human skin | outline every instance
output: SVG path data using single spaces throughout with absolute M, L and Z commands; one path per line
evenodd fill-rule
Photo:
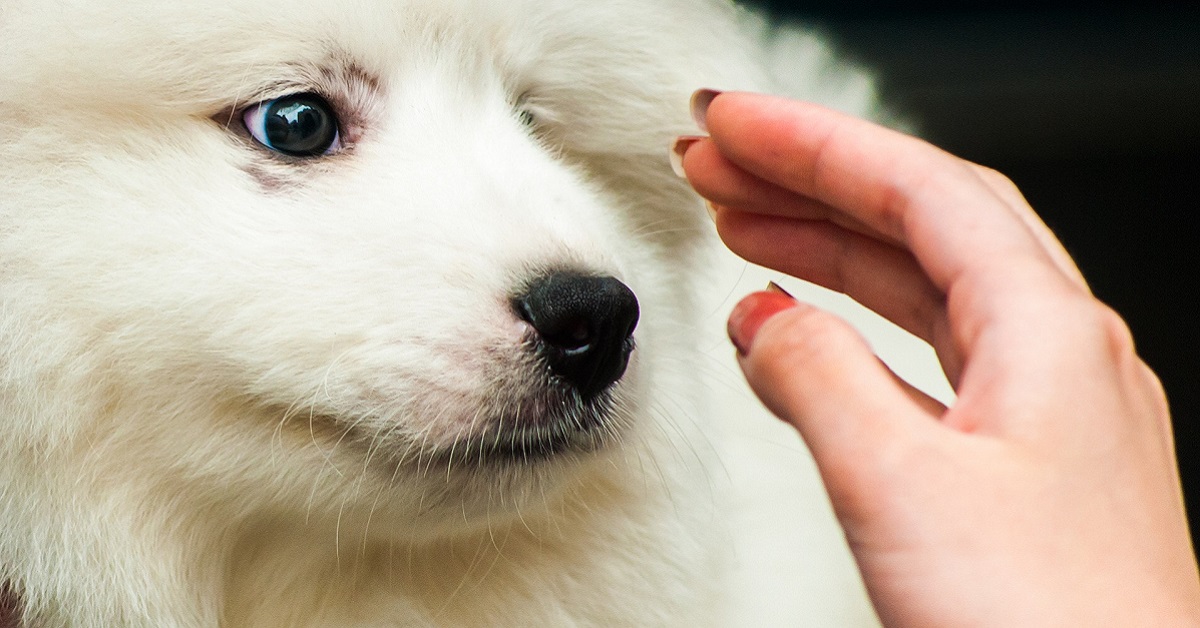
M 862 337 L 839 318 L 775 292 L 750 294 L 731 313 L 729 331 L 750 384 L 768 408 L 799 431 L 812 452 L 878 614 L 887 626 L 1200 626 L 1200 584 L 1183 505 L 1167 403 L 1158 380 L 1137 354 L 1126 323 L 1093 296 L 1073 261 L 1006 177 L 913 138 L 809 104 L 748 93 L 700 91 L 692 100 L 698 122 L 709 137 L 680 139 L 673 150 L 691 185 L 712 204 L 719 235 L 732 250 L 748 260 L 847 294 L 933 345 L 957 396 L 949 408 L 902 382 L 875 357 Z

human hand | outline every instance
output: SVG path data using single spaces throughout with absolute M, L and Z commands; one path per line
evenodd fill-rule
M 774 292 L 751 294 L 731 314 L 729 331 L 748 381 L 770 410 L 797 428 L 811 449 L 877 611 L 888 626 L 1154 626 L 1200 624 L 1200 585 L 1183 506 L 1167 405 L 1159 381 L 1137 355 L 1122 318 L 1094 298 L 1073 262 L 1009 180 L 994 171 L 959 159 L 919 140 L 807 104 L 754 94 L 697 92 L 697 117 L 711 138 L 683 138 L 674 149 L 691 185 L 714 205 L 718 233 L 742 257 L 847 294 L 933 345 L 958 396 L 948 408 L 894 377 L 853 329 L 837 318 Z

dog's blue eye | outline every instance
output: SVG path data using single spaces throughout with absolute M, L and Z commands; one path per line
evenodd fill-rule
M 268 148 L 283 154 L 299 157 L 309 157 L 331 154 L 341 147 L 337 119 L 332 107 L 320 96 L 310 93 L 301 93 L 262 102 L 248 108 L 243 115 L 244 124 L 253 138 Z

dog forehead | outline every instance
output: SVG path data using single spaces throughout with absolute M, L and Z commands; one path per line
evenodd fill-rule
M 90 98 L 124 104 L 123 99 L 180 107 L 194 104 L 198 110 L 223 104 L 265 80 L 286 81 L 299 78 L 287 74 L 332 64 L 355 67 L 380 77 L 395 75 L 408 65 L 438 63 L 513 71 L 553 58 L 597 70 L 607 53 L 637 49 L 636 32 L 649 33 L 648 20 L 656 11 L 638 8 L 647 3 L 618 1 L 620 12 L 609 6 L 600 10 L 581 0 L 290 0 L 285 4 L 223 1 L 182 3 L 147 0 L 17 0 L 0 14 L 0 61 L 11 87 L 66 94 L 68 90 L 88 90 Z

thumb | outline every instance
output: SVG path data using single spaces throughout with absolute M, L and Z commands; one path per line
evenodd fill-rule
M 810 449 L 838 510 L 870 497 L 863 491 L 883 479 L 874 474 L 887 472 L 880 466 L 896 458 L 897 448 L 910 445 L 915 437 L 934 429 L 941 405 L 901 381 L 874 355 L 865 339 L 842 319 L 778 292 L 762 292 L 750 295 L 737 305 L 729 318 L 729 334 L 739 353 L 739 362 L 753 390 L 774 414 L 796 427 Z

